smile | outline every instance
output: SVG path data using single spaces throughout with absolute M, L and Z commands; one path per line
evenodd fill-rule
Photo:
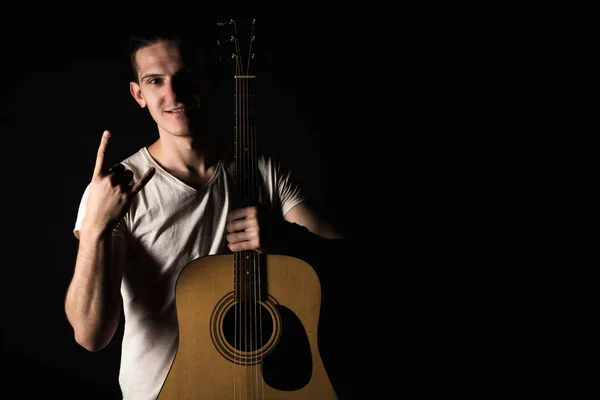
M 193 106 L 185 107 L 181 107 L 171 110 L 166 110 L 167 113 L 183 113 L 185 110 L 186 112 L 188 111 L 196 107 L 194 106 L 196 105 L 191 105 Z

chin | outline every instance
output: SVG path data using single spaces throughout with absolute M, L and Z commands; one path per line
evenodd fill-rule
M 167 135 L 181 137 L 190 136 L 192 131 L 189 126 L 185 126 L 170 124 L 164 124 L 164 123 L 158 126 L 160 126 L 160 131 L 167 134 Z
M 189 130 L 175 130 L 168 132 L 170 133 L 174 136 L 183 137 L 189 137 L 193 136 L 193 132 L 192 131 L 188 129 Z

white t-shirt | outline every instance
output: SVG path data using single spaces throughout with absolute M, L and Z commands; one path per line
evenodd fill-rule
M 134 173 L 134 180 L 139 179 L 151 166 L 157 170 L 154 176 L 134 198 L 128 212 L 113 233 L 126 242 L 126 265 L 121 286 L 125 321 L 119 377 L 123 398 L 127 400 L 145 400 L 156 399 L 169 371 L 177 349 L 178 335 L 174 297 L 176 280 L 183 267 L 196 258 L 207 255 L 230 253 L 225 236 L 226 217 L 230 207 L 233 184 L 233 164 L 219 163 L 211 180 L 200 191 L 192 188 L 170 174 L 156 163 L 145 147 L 120 163 Z M 281 210 L 283 216 L 303 199 L 300 190 L 287 171 L 271 157 L 260 157 L 258 165 L 263 184 L 261 200 L 275 210 Z M 74 230 L 76 238 L 85 212 L 85 207 L 89 189 L 89 184 L 81 200 Z

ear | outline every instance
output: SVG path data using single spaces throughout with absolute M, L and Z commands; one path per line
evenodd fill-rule
M 136 101 L 142 108 L 146 107 L 146 102 L 141 92 L 141 91 L 140 87 L 138 83 L 134 81 L 130 82 L 130 92 L 133 97 Z

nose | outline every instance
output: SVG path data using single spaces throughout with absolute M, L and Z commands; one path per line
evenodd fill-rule
M 175 81 L 171 79 L 169 79 L 164 86 L 164 96 L 166 101 L 173 103 L 177 103 L 178 97 L 178 92 Z
M 191 73 L 186 73 L 182 71 L 174 75 L 170 81 L 170 87 L 169 92 L 174 97 L 172 98 L 183 102 L 192 98 L 197 90 L 193 77 Z

